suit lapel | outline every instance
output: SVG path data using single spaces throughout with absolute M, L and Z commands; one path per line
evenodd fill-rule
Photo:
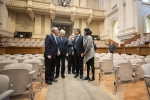
M 51 34 L 51 38 L 55 43 L 57 45 L 56 41 L 52 33 Z

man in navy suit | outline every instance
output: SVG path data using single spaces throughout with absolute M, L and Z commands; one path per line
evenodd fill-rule
M 56 37 L 58 35 L 59 31 L 57 27 L 53 27 L 52 29 L 52 33 L 46 36 L 45 41 L 45 50 L 44 54 L 45 60 L 45 80 L 47 84 L 52 85 L 52 82 L 57 82 L 57 80 L 54 80 L 54 75 L 55 63 L 56 59 L 55 61 L 57 55 L 61 55 L 60 54 L 58 46 L 59 45 L 57 40 Z
M 74 34 L 77 36 L 74 38 L 74 56 L 76 71 L 76 76 L 75 74 L 74 78 L 77 78 L 80 73 L 80 79 L 84 78 L 83 77 L 83 62 L 84 56 L 83 52 L 84 54 L 83 40 L 83 35 L 81 35 L 80 30 L 79 28 L 75 28 L 74 30 Z
M 60 60 L 61 62 L 61 77 L 64 78 L 65 78 L 65 60 L 67 52 L 68 44 L 68 40 L 65 36 L 64 38 L 65 32 L 64 30 L 60 30 L 60 35 L 61 36 L 57 37 L 59 44 L 60 54 L 61 55 L 57 56 L 56 71 L 56 75 L 55 78 L 58 78 L 59 77 L 60 65 Z
M 113 42 L 112 40 L 110 46 L 109 44 L 109 49 L 110 53 L 112 53 L 113 54 L 116 49 L 116 47 L 114 43 Z

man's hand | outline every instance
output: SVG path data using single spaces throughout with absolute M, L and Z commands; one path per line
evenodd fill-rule
M 68 56 L 68 53 L 65 55 Z
M 59 50 L 57 53 L 58 57 L 60 54 Z
M 85 56 L 83 55 L 85 54 L 81 53 L 81 57 Z
M 85 51 L 84 54 L 85 56 Z
M 51 58 L 50 54 L 48 57 L 47 55 L 48 59 L 52 59 Z
M 74 52 L 72 52 L 72 55 L 74 55 Z

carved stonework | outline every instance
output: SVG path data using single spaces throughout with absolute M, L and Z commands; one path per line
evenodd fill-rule
M 35 15 L 32 9 L 31 8 L 27 8 L 27 12 L 31 19 L 32 20 L 34 20 L 35 16 Z
M 93 19 L 93 15 L 90 15 L 87 20 L 87 21 L 88 26 Z
M 50 16 L 52 20 L 52 22 L 55 18 L 55 12 L 51 11 L 50 12 Z
M 71 15 L 70 19 L 73 23 L 76 17 L 76 14 L 71 14 Z

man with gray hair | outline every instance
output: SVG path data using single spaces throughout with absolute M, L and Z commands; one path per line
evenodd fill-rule
M 52 85 L 52 82 L 57 82 L 57 80 L 54 80 L 54 73 L 56 57 L 58 55 L 60 55 L 59 49 L 58 44 L 59 46 L 59 43 L 56 37 L 58 35 L 59 31 L 57 27 L 53 27 L 52 29 L 52 33 L 46 36 L 45 41 L 45 50 L 44 54 L 45 60 L 45 80 L 47 84 Z
M 57 59 L 56 66 L 56 74 L 55 78 L 58 78 L 59 77 L 60 65 L 60 60 L 61 62 L 61 77 L 64 78 L 65 78 L 65 60 L 67 52 L 68 42 L 68 40 L 65 36 L 64 38 L 65 34 L 65 31 L 64 30 L 60 30 L 60 36 L 57 37 L 59 43 L 58 47 L 60 48 L 60 55 L 58 55 L 56 61 Z

